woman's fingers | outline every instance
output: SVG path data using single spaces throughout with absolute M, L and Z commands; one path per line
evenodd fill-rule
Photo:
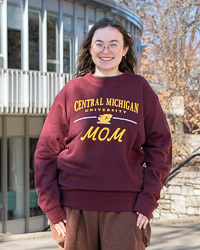
M 148 218 L 146 216 L 146 219 L 144 223 L 143 228 L 145 229 L 149 222 Z
M 54 226 L 60 236 L 63 235 L 63 237 L 65 237 L 66 229 L 66 225 L 65 227 L 66 222 L 65 218 L 63 221 L 59 221 L 59 222 L 54 224 Z
M 143 226 L 144 230 L 149 222 L 148 218 L 145 216 L 139 213 L 137 213 L 138 215 L 137 221 L 137 225 L 139 228 L 140 230 Z

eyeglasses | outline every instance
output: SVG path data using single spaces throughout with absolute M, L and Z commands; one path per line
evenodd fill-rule
M 94 42 L 91 46 L 94 52 L 95 53 L 99 53 L 105 50 L 106 46 L 107 48 L 107 49 L 114 53 L 120 52 L 119 51 L 122 45 L 117 42 L 111 42 L 107 44 L 106 44 L 102 42 L 96 41 L 98 42 Z

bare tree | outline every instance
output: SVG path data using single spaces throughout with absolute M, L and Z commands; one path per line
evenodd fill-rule
M 143 43 L 145 48 L 141 60 L 142 61 L 140 70 L 142 75 L 152 84 L 156 84 L 162 87 L 158 94 L 164 110 L 168 117 L 171 130 L 173 135 L 174 155 L 182 158 L 188 156 L 192 151 L 191 149 L 193 145 L 189 145 L 184 138 L 186 133 L 200 134 L 200 106 L 199 102 L 200 94 L 200 0 L 167 0 L 163 1 L 153 0 L 136 0 L 128 1 L 120 1 L 134 10 L 144 20 Z

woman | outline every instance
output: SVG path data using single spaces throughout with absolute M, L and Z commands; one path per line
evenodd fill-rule
M 134 40 L 118 20 L 103 18 L 92 27 L 83 43 L 79 54 L 76 78 L 69 82 L 65 86 L 56 97 L 42 130 L 35 154 L 35 178 L 36 188 L 39 198 L 39 204 L 50 220 L 53 237 L 60 243 L 64 242 L 64 250 L 123 250 L 142 250 L 149 245 L 150 233 L 149 221 L 157 204 L 162 186 L 168 176 L 171 166 L 171 137 L 165 117 L 156 95 L 144 78 L 134 73 L 136 66 L 136 58 L 133 48 Z

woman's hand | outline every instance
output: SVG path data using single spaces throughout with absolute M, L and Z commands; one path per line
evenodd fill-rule
M 66 231 L 66 224 L 65 226 L 66 222 L 66 219 L 63 219 L 63 220 L 53 224 L 59 236 L 63 235 L 61 236 L 65 237 Z
M 137 212 L 138 217 L 137 220 L 137 225 L 139 228 L 140 230 L 143 226 L 144 230 L 149 222 L 149 219 L 145 216 Z

